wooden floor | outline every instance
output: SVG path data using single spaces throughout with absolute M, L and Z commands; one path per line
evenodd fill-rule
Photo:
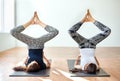
M 120 47 L 100 47 L 96 49 L 96 55 L 98 59 L 100 62 L 101 67 L 109 74 L 110 74 L 110 77 L 70 77 L 69 74 L 67 64 L 67 59 L 75 59 L 79 52 L 78 48 L 62 47 L 64 48 L 60 47 L 45 48 L 44 53 L 45 51 L 46 56 L 50 59 L 52 59 L 52 63 L 51 68 L 50 77 L 9 77 L 9 74 L 13 71 L 12 68 L 16 63 L 17 63 L 23 58 L 27 55 L 27 49 L 25 48 L 16 47 L 2 52 L 0 52 L 0 81 L 120 81 Z

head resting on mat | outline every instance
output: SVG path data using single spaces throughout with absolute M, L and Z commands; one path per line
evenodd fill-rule
M 26 69 L 27 72 L 36 72 L 40 70 L 40 65 L 35 61 L 33 61 L 29 64 L 28 65 Z
M 89 63 L 85 65 L 84 68 L 84 72 L 90 74 L 96 74 L 97 68 L 96 64 L 92 63 Z

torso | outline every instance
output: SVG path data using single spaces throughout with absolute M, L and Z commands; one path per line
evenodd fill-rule
M 35 61 L 40 65 L 41 69 L 47 68 L 46 67 L 46 66 L 44 62 L 43 61 L 43 49 L 29 49 L 29 54 L 28 61 L 26 65 L 27 65 L 33 61 Z
M 82 70 L 84 70 L 84 66 L 88 63 L 93 63 L 97 65 L 95 58 L 94 59 L 95 49 L 93 48 L 82 48 L 84 49 L 80 49 L 80 53 L 81 57 L 80 64 L 82 68 Z

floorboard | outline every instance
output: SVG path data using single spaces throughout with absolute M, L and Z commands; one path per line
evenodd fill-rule
M 78 54 L 79 56 L 79 49 L 75 47 L 48 47 L 44 49 L 45 55 L 50 59 L 52 59 L 51 69 L 50 73 L 50 77 L 9 77 L 9 74 L 13 71 L 12 68 L 12 67 L 22 59 L 27 56 L 27 48 L 20 47 L 16 47 L 5 51 L 0 52 L 0 81 L 120 81 L 120 47 L 98 47 L 95 52 L 98 59 L 102 68 L 109 74 L 110 74 L 110 77 L 70 77 L 67 64 L 67 59 L 75 59 Z

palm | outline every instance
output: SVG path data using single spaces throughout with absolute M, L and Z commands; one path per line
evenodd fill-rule
M 88 8 L 87 12 L 82 20 L 84 22 L 93 22 L 94 20 L 94 19 L 91 15 L 89 11 L 89 10 Z
M 34 15 L 32 19 L 30 20 L 31 24 L 39 24 L 40 22 L 40 21 L 38 17 L 37 12 L 34 12 Z

